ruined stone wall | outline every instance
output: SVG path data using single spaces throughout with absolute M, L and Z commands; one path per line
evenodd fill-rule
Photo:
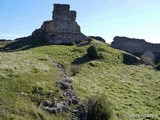
M 71 12 L 70 10 L 70 6 L 66 4 L 54 4 L 54 9 L 52 14 L 52 20 L 44 22 L 40 29 L 35 30 L 32 34 L 33 36 L 37 36 L 41 38 L 41 39 L 45 39 L 48 40 L 49 43 L 58 44 L 68 44 L 76 42 L 79 42 L 85 40 L 87 37 L 83 34 L 81 33 L 80 28 L 80 27 L 75 20 L 76 20 L 77 12 L 72 10 Z
M 54 9 L 52 15 L 53 13 L 53 18 L 51 19 L 55 20 L 53 19 L 59 20 L 57 19 L 61 20 L 63 19 L 64 20 L 69 20 L 70 19 L 69 16 L 70 6 L 66 4 L 54 4 Z
M 112 47 L 118 49 L 128 52 L 135 55 L 140 56 L 147 52 L 152 52 L 155 56 L 155 58 L 159 59 L 160 57 L 160 44 L 155 44 L 146 42 L 144 39 L 138 39 L 123 37 L 116 36 L 111 44 Z
M 142 53 L 147 51 L 156 52 L 160 52 L 160 44 L 155 44 L 149 43 L 142 39 L 134 39 L 133 37 L 133 39 L 125 37 L 120 37 L 116 36 L 111 44 L 111 46 L 117 49 L 123 50 L 128 52 L 131 53 L 136 53 L 134 52 Z

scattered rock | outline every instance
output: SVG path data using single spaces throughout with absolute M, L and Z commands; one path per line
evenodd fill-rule
M 62 109 L 64 112 L 68 112 L 72 110 L 70 108 L 66 103 L 62 108 Z
M 58 83 L 60 88 L 63 90 L 70 89 L 71 87 L 69 83 L 62 81 Z
M 70 98 L 66 100 L 66 103 L 69 105 L 71 105 L 72 101 Z
M 46 110 L 47 111 L 52 114 L 57 114 L 63 112 L 67 112 L 65 113 L 72 112 L 72 120 L 86 120 L 86 113 L 84 107 L 80 102 L 80 101 L 73 91 L 72 80 L 67 74 L 61 65 L 57 63 L 53 62 L 55 66 L 56 65 L 59 69 L 59 71 L 61 71 L 63 73 L 64 77 L 65 80 L 64 80 L 57 82 L 57 85 L 63 92 L 61 96 L 62 99 L 61 102 L 52 102 L 48 100 L 46 100 L 43 104 L 43 105 Z M 72 104 L 78 106 L 76 109 L 72 110 L 71 109 L 70 107 Z
M 20 95 L 25 96 L 29 95 L 28 94 L 24 92 L 21 92 Z
M 50 101 L 46 100 L 46 102 L 45 100 L 43 104 L 45 107 L 50 106 L 51 102 L 50 104 Z
M 47 108 L 46 110 L 51 114 L 56 114 L 57 113 L 57 109 L 54 107 L 52 108 Z
M 49 107 L 56 107 L 56 102 L 55 101 L 51 103 Z
M 72 98 L 72 104 L 77 105 L 75 104 L 79 104 L 79 100 L 76 98 Z
M 85 109 L 83 105 L 79 105 L 74 111 L 73 109 L 72 116 L 72 120 L 86 120 L 87 119 L 87 115 Z

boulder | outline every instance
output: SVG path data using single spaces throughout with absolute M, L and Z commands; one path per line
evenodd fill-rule
M 70 89 L 71 89 L 71 87 L 69 83 L 62 81 L 58 83 L 60 88 L 63 90 Z

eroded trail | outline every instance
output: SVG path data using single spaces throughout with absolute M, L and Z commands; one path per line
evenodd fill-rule
M 63 80 L 57 82 L 56 85 L 57 87 L 63 91 L 63 94 L 60 96 L 62 97 L 62 101 L 61 101 L 57 103 L 55 102 L 45 101 L 44 106 L 46 110 L 52 114 L 57 114 L 63 112 L 67 113 L 71 113 L 72 115 L 72 120 L 86 120 L 86 113 L 84 105 L 83 105 L 78 97 L 78 95 L 77 97 L 74 91 L 74 88 L 72 84 L 72 80 L 67 74 L 64 68 L 58 63 L 52 60 L 52 59 L 49 55 L 49 59 L 53 64 L 55 66 L 58 68 L 59 72 L 63 77 Z

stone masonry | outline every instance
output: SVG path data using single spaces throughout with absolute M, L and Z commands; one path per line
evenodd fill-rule
M 56 44 L 70 44 L 80 42 L 86 39 L 87 37 L 83 34 L 82 34 L 80 30 L 80 26 L 77 24 L 76 19 L 77 14 L 76 11 L 72 11 L 70 10 L 70 6 L 67 4 L 54 4 L 54 8 L 53 13 L 52 20 L 44 22 L 40 29 L 36 29 L 32 34 L 32 36 L 35 36 L 48 41 L 49 43 Z
M 111 44 L 112 47 L 118 49 L 122 50 L 135 55 L 140 56 L 147 52 L 151 52 L 155 55 L 156 59 L 159 59 L 160 57 L 160 44 L 155 44 L 146 42 L 144 39 L 138 39 L 132 38 L 122 37 L 116 36 Z

